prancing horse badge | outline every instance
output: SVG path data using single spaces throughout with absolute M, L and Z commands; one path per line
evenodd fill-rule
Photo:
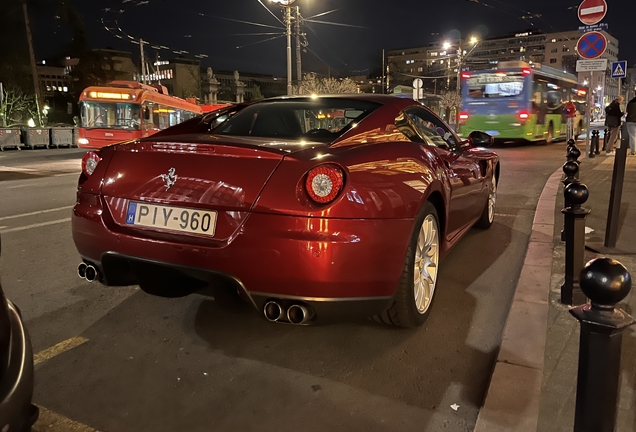
M 176 183 L 178 176 L 174 173 L 176 172 L 175 168 L 170 168 L 168 172 L 168 174 L 163 174 L 160 176 L 165 183 L 166 190 L 168 190 Z

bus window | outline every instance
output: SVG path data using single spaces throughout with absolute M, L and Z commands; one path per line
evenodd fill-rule
M 523 92 L 524 84 L 524 77 L 520 75 L 489 73 L 484 73 L 472 77 L 467 80 L 468 92 L 468 97 L 472 99 L 481 98 L 513 97 L 518 96 Z
M 140 108 L 138 104 L 111 102 L 103 102 L 81 101 L 81 120 L 80 127 L 87 128 L 129 129 L 139 128 L 139 116 Z M 136 121 L 133 120 L 136 113 Z

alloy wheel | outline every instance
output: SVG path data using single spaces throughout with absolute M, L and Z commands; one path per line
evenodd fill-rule
M 491 180 L 491 187 L 489 188 L 488 205 L 488 218 L 491 223 L 494 219 L 495 209 L 497 197 L 497 185 L 496 178 L 493 176 Z
M 439 254 L 439 229 L 437 220 L 433 214 L 427 215 L 422 224 L 417 241 L 414 266 L 414 291 L 415 305 L 419 314 L 423 314 L 427 312 L 431 304 L 436 285 L 438 272 Z

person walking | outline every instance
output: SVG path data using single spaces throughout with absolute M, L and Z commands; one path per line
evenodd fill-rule
M 629 142 L 630 150 L 629 155 L 633 156 L 636 155 L 636 93 L 635 91 L 634 98 L 628 102 L 626 110 L 627 114 L 626 119 L 626 124 L 629 136 Z
M 609 131 L 609 136 L 605 144 L 604 150 L 608 156 L 610 155 L 614 155 L 614 146 L 620 133 L 621 118 L 624 114 L 620 106 L 624 100 L 623 96 L 619 96 L 609 104 L 605 109 L 606 115 L 605 126 L 607 126 Z

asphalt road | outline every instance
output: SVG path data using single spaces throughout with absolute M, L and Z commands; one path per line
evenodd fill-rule
M 79 260 L 70 234 L 70 216 L 82 150 L 70 149 L 0 152 L 0 234 L 2 238 L 2 281 L 7 295 L 23 310 L 37 356 L 35 402 L 48 410 L 34 429 L 52 431 L 88 430 L 111 431 L 315 431 L 336 430 L 359 431 L 472 431 L 489 381 L 512 295 L 521 270 L 537 200 L 547 178 L 564 163 L 564 142 L 547 146 L 532 145 L 498 148 L 502 165 L 496 221 L 489 231 L 472 230 L 442 263 L 438 290 L 430 319 L 421 329 L 407 330 L 390 328 L 368 321 L 308 327 L 296 327 L 269 323 L 259 318 L 251 307 L 230 296 L 212 297 L 206 293 L 173 299 L 154 297 L 134 287 L 110 288 L 80 280 L 75 273 Z

